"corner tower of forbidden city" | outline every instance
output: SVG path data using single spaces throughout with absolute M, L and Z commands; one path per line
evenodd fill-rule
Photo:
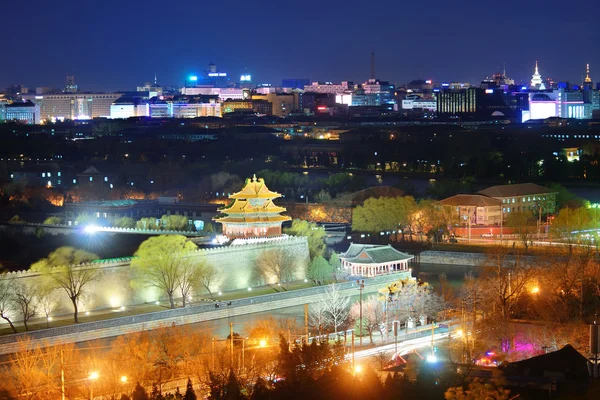
M 291 220 L 289 216 L 279 215 L 287 209 L 274 205 L 273 199 L 281 197 L 281 194 L 269 190 L 264 182 L 263 178 L 258 178 L 254 175 L 252 179 L 246 179 L 245 185 L 241 191 L 229 196 L 233 200 L 232 204 L 219 210 L 224 216 L 214 219 L 223 225 L 223 234 L 231 239 L 238 238 L 264 237 L 281 235 L 282 231 L 281 227 L 283 222 Z

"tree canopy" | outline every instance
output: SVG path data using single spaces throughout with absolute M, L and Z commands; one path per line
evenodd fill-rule
M 152 237 L 143 242 L 135 253 L 131 263 L 135 276 L 133 285 L 152 286 L 157 288 L 165 293 L 168 297 L 171 309 L 175 307 L 174 297 L 176 289 L 180 286 L 182 280 L 193 279 L 194 277 L 187 275 L 192 270 L 194 261 L 190 254 L 197 249 L 196 245 L 183 236 L 179 235 L 163 235 Z
M 323 256 L 326 247 L 324 240 L 326 234 L 324 228 L 317 225 L 317 224 L 303 220 L 293 220 L 291 227 L 284 230 L 285 233 L 296 236 L 302 236 L 307 237 L 310 257 L 311 260 L 318 256 Z
M 80 265 L 99 258 L 97 255 L 89 252 L 71 247 L 64 246 L 50 253 L 48 257 L 40 260 L 32 265 L 31 269 L 47 277 L 53 287 L 64 290 L 73 304 L 74 314 L 74 321 L 78 323 L 78 304 L 81 298 L 85 293 L 86 287 L 92 282 L 98 279 L 100 275 L 100 271 L 98 267 L 93 265 Z

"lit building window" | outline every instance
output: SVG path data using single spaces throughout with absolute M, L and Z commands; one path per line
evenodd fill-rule
M 74 184 L 76 184 L 76 179 L 73 179 L 72 182 Z
M 96 217 L 99 218 L 100 218 L 100 213 L 98 212 L 96 212 Z
M 46 173 L 42 173 L 42 177 L 45 178 L 46 177 Z
M 104 177 L 104 181 L 107 182 L 108 182 L 108 177 Z
M 93 177 L 90 176 L 89 179 L 90 183 L 91 182 L 93 181 Z

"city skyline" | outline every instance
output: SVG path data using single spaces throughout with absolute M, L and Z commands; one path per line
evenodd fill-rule
M 506 67 L 507 75 L 517 82 L 529 82 L 537 59 L 542 77 L 579 83 L 585 75 L 585 65 L 589 63 L 593 80 L 600 56 L 589 51 L 600 38 L 600 32 L 591 20 L 580 20 L 579 16 L 561 15 L 561 29 L 552 29 L 549 22 L 543 22 L 543 31 L 532 29 L 542 21 L 551 21 L 560 5 L 557 0 L 546 2 L 543 7 L 537 4 L 521 4 L 511 0 L 503 4 L 508 14 L 515 9 L 514 16 L 503 18 L 489 17 L 487 6 L 472 2 L 458 9 L 449 4 L 437 2 L 423 18 L 411 17 L 424 12 L 415 5 L 397 5 L 390 1 L 380 1 L 375 6 L 372 19 L 364 16 L 362 2 L 331 2 L 324 4 L 308 1 L 291 13 L 270 0 L 263 5 L 260 13 L 244 2 L 233 1 L 226 6 L 182 1 L 177 9 L 162 8 L 156 1 L 119 3 L 115 1 L 81 3 L 70 0 L 64 0 L 61 6 L 52 8 L 44 3 L 34 4 L 38 12 L 29 16 L 30 8 L 13 2 L 5 6 L 6 14 L 20 17 L 8 19 L 5 28 L 8 38 L 5 51 L 14 60 L 0 65 L 0 87 L 16 84 L 63 87 L 66 75 L 75 75 L 80 88 L 84 90 L 129 90 L 158 76 L 159 84 L 181 86 L 189 75 L 202 73 L 211 60 L 236 80 L 247 71 L 257 83 L 279 84 L 283 78 L 305 78 L 317 80 L 363 82 L 370 77 L 370 51 L 376 54 L 376 77 L 400 84 L 416 79 L 476 82 Z M 584 9 L 593 15 L 600 7 L 590 0 L 580 1 L 576 9 Z M 398 15 L 384 21 L 382 15 Z M 307 29 L 315 24 L 323 29 Z M 39 38 L 52 37 L 50 42 Z

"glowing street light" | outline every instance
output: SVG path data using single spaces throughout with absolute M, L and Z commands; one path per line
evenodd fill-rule
M 123 384 L 127 383 L 128 378 L 126 377 L 128 376 L 121 376 L 120 380 Z
M 437 362 L 438 359 L 437 358 L 434 354 L 430 354 L 426 356 L 426 361 L 430 363 L 434 363 Z
M 532 294 L 538 294 L 540 292 L 540 288 L 537 286 L 536 286 L 532 288 L 531 291 Z
M 98 379 L 99 375 L 97 371 L 93 371 L 92 373 L 91 371 L 88 377 L 89 380 L 94 380 Z
M 356 374 L 360 374 L 362 372 L 362 368 L 361 365 L 355 365 L 354 368 L 354 373 Z
M 99 231 L 99 227 L 95 225 L 89 225 L 84 228 L 84 232 L 88 234 L 93 234 Z
M 259 347 L 263 348 L 266 347 L 267 343 L 268 342 L 264 339 L 263 339 L 259 341 Z

